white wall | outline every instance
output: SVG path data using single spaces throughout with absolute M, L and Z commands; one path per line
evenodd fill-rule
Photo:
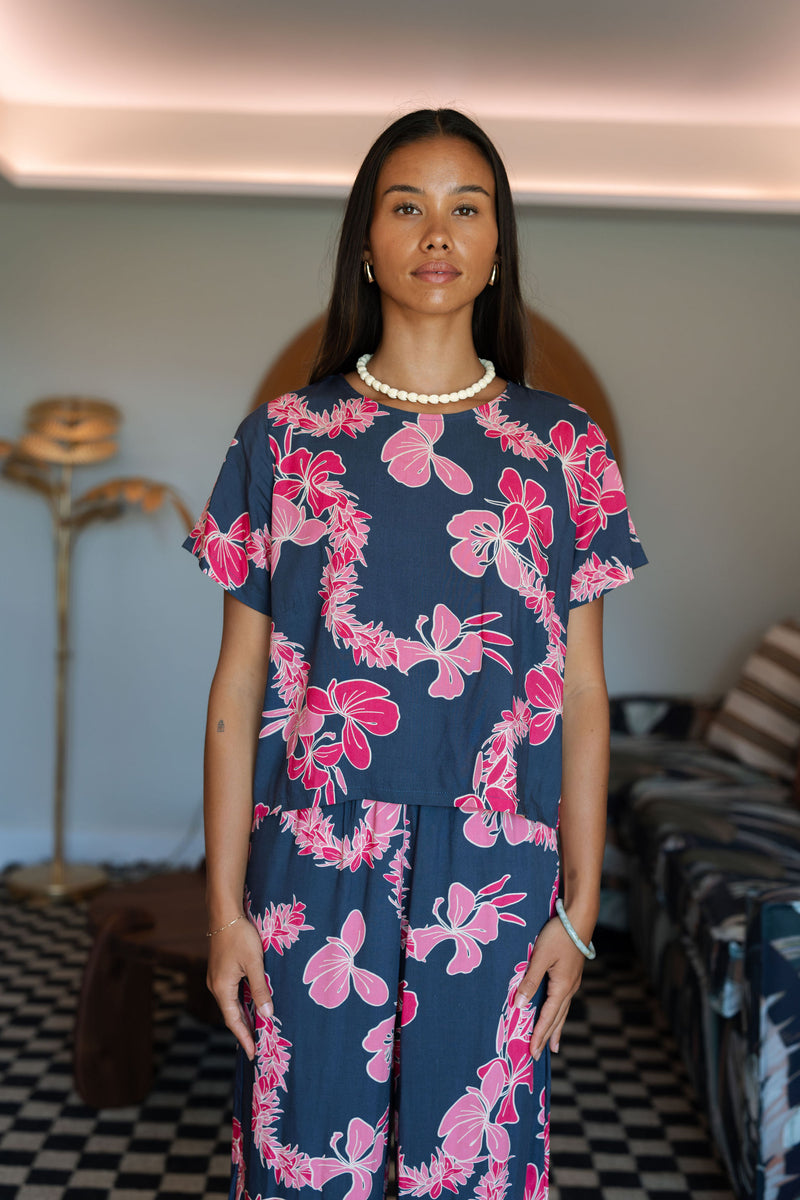
M 611 692 L 651 689 L 710 694 L 723 688 L 767 622 L 800 610 L 796 489 L 800 417 L 796 286 L 800 271 L 800 222 L 788 219 L 528 210 L 521 217 L 531 300 L 585 350 L 612 397 L 622 434 L 629 499 L 652 566 L 607 602 L 608 675 Z M 175 484 L 196 512 L 205 500 L 233 429 L 247 408 L 265 370 L 288 338 L 324 305 L 339 205 L 332 202 L 26 194 L 0 191 L 0 437 L 17 438 L 27 404 L 49 393 L 80 393 L 108 398 L 125 412 L 119 457 L 79 475 L 80 487 L 117 475 L 143 473 Z M 197 854 L 204 707 L 218 643 L 221 595 L 180 548 L 178 518 L 165 511 L 87 530 L 77 545 L 75 567 L 67 841 L 72 857 L 125 859 Z M 0 724 L 0 863 L 48 854 L 53 761 L 53 572 L 48 517 L 38 496 L 0 480 L 0 623 L 3 715 Z

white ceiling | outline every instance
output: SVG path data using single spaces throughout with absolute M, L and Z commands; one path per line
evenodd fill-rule
M 652 205 L 800 212 L 800 2 L 794 0 L 331 0 L 0 0 L 0 170 L 17 186 L 254 193 L 342 194 L 370 141 L 391 116 L 413 107 L 446 104 L 464 108 L 483 122 L 502 148 L 519 198 L 544 203 Z

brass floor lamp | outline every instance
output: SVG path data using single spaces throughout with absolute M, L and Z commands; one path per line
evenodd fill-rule
M 28 409 L 25 433 L 16 444 L 0 441 L 3 475 L 11 481 L 35 489 L 47 499 L 53 522 L 56 564 L 56 631 L 55 766 L 53 809 L 53 857 L 48 863 L 18 868 L 7 875 L 7 886 L 17 895 L 46 897 L 51 899 L 76 898 L 96 890 L 106 882 L 106 872 L 94 865 L 66 863 L 64 852 L 65 786 L 69 665 L 71 653 L 69 640 L 72 550 L 76 535 L 94 520 L 117 518 L 133 505 L 151 513 L 169 498 L 189 529 L 193 519 L 170 486 L 139 477 L 113 479 L 74 498 L 72 491 L 74 468 L 107 460 L 117 452 L 116 434 L 122 417 L 118 409 L 107 402 L 81 397 L 51 397 L 35 403 Z

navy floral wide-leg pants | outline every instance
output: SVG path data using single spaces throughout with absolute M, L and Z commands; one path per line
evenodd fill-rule
M 250 917 L 261 933 L 276 1016 L 268 1021 L 256 1016 L 256 1058 L 251 1064 L 240 1049 L 235 1083 L 232 1198 L 303 1200 L 316 1190 L 327 1200 L 379 1200 L 384 1195 L 389 1121 L 396 1123 L 398 1195 L 435 1198 L 443 1194 L 479 1200 L 547 1200 L 549 1153 L 549 1049 L 536 1064 L 529 1055 L 529 1041 L 540 995 L 527 1010 L 511 1005 L 538 932 L 551 915 L 556 897 L 558 864 L 555 830 L 514 814 L 350 800 L 331 807 L 282 812 L 256 807 L 246 898 Z

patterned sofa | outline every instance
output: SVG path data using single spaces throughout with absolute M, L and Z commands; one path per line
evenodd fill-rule
M 797 758 L 800 729 L 800 628 L 789 621 L 769 632 L 744 669 L 742 678 L 698 737 L 699 710 L 686 703 L 654 698 L 625 698 L 612 704 L 612 769 L 609 796 L 610 833 L 604 895 L 608 923 L 620 927 L 620 898 L 626 885 L 631 936 L 671 1024 L 683 1058 L 710 1119 L 711 1127 L 738 1197 L 759 1200 L 800 1199 L 800 797 Z M 731 745 L 732 735 L 746 737 L 745 723 L 726 714 L 744 711 L 735 693 L 752 696 L 751 674 L 776 635 L 783 648 L 796 649 L 796 659 L 778 679 L 794 699 L 778 698 L 780 738 L 768 741 L 760 713 L 755 750 Z M 779 756 L 768 774 L 762 768 L 764 746 Z M 719 720 L 727 752 L 719 749 Z

